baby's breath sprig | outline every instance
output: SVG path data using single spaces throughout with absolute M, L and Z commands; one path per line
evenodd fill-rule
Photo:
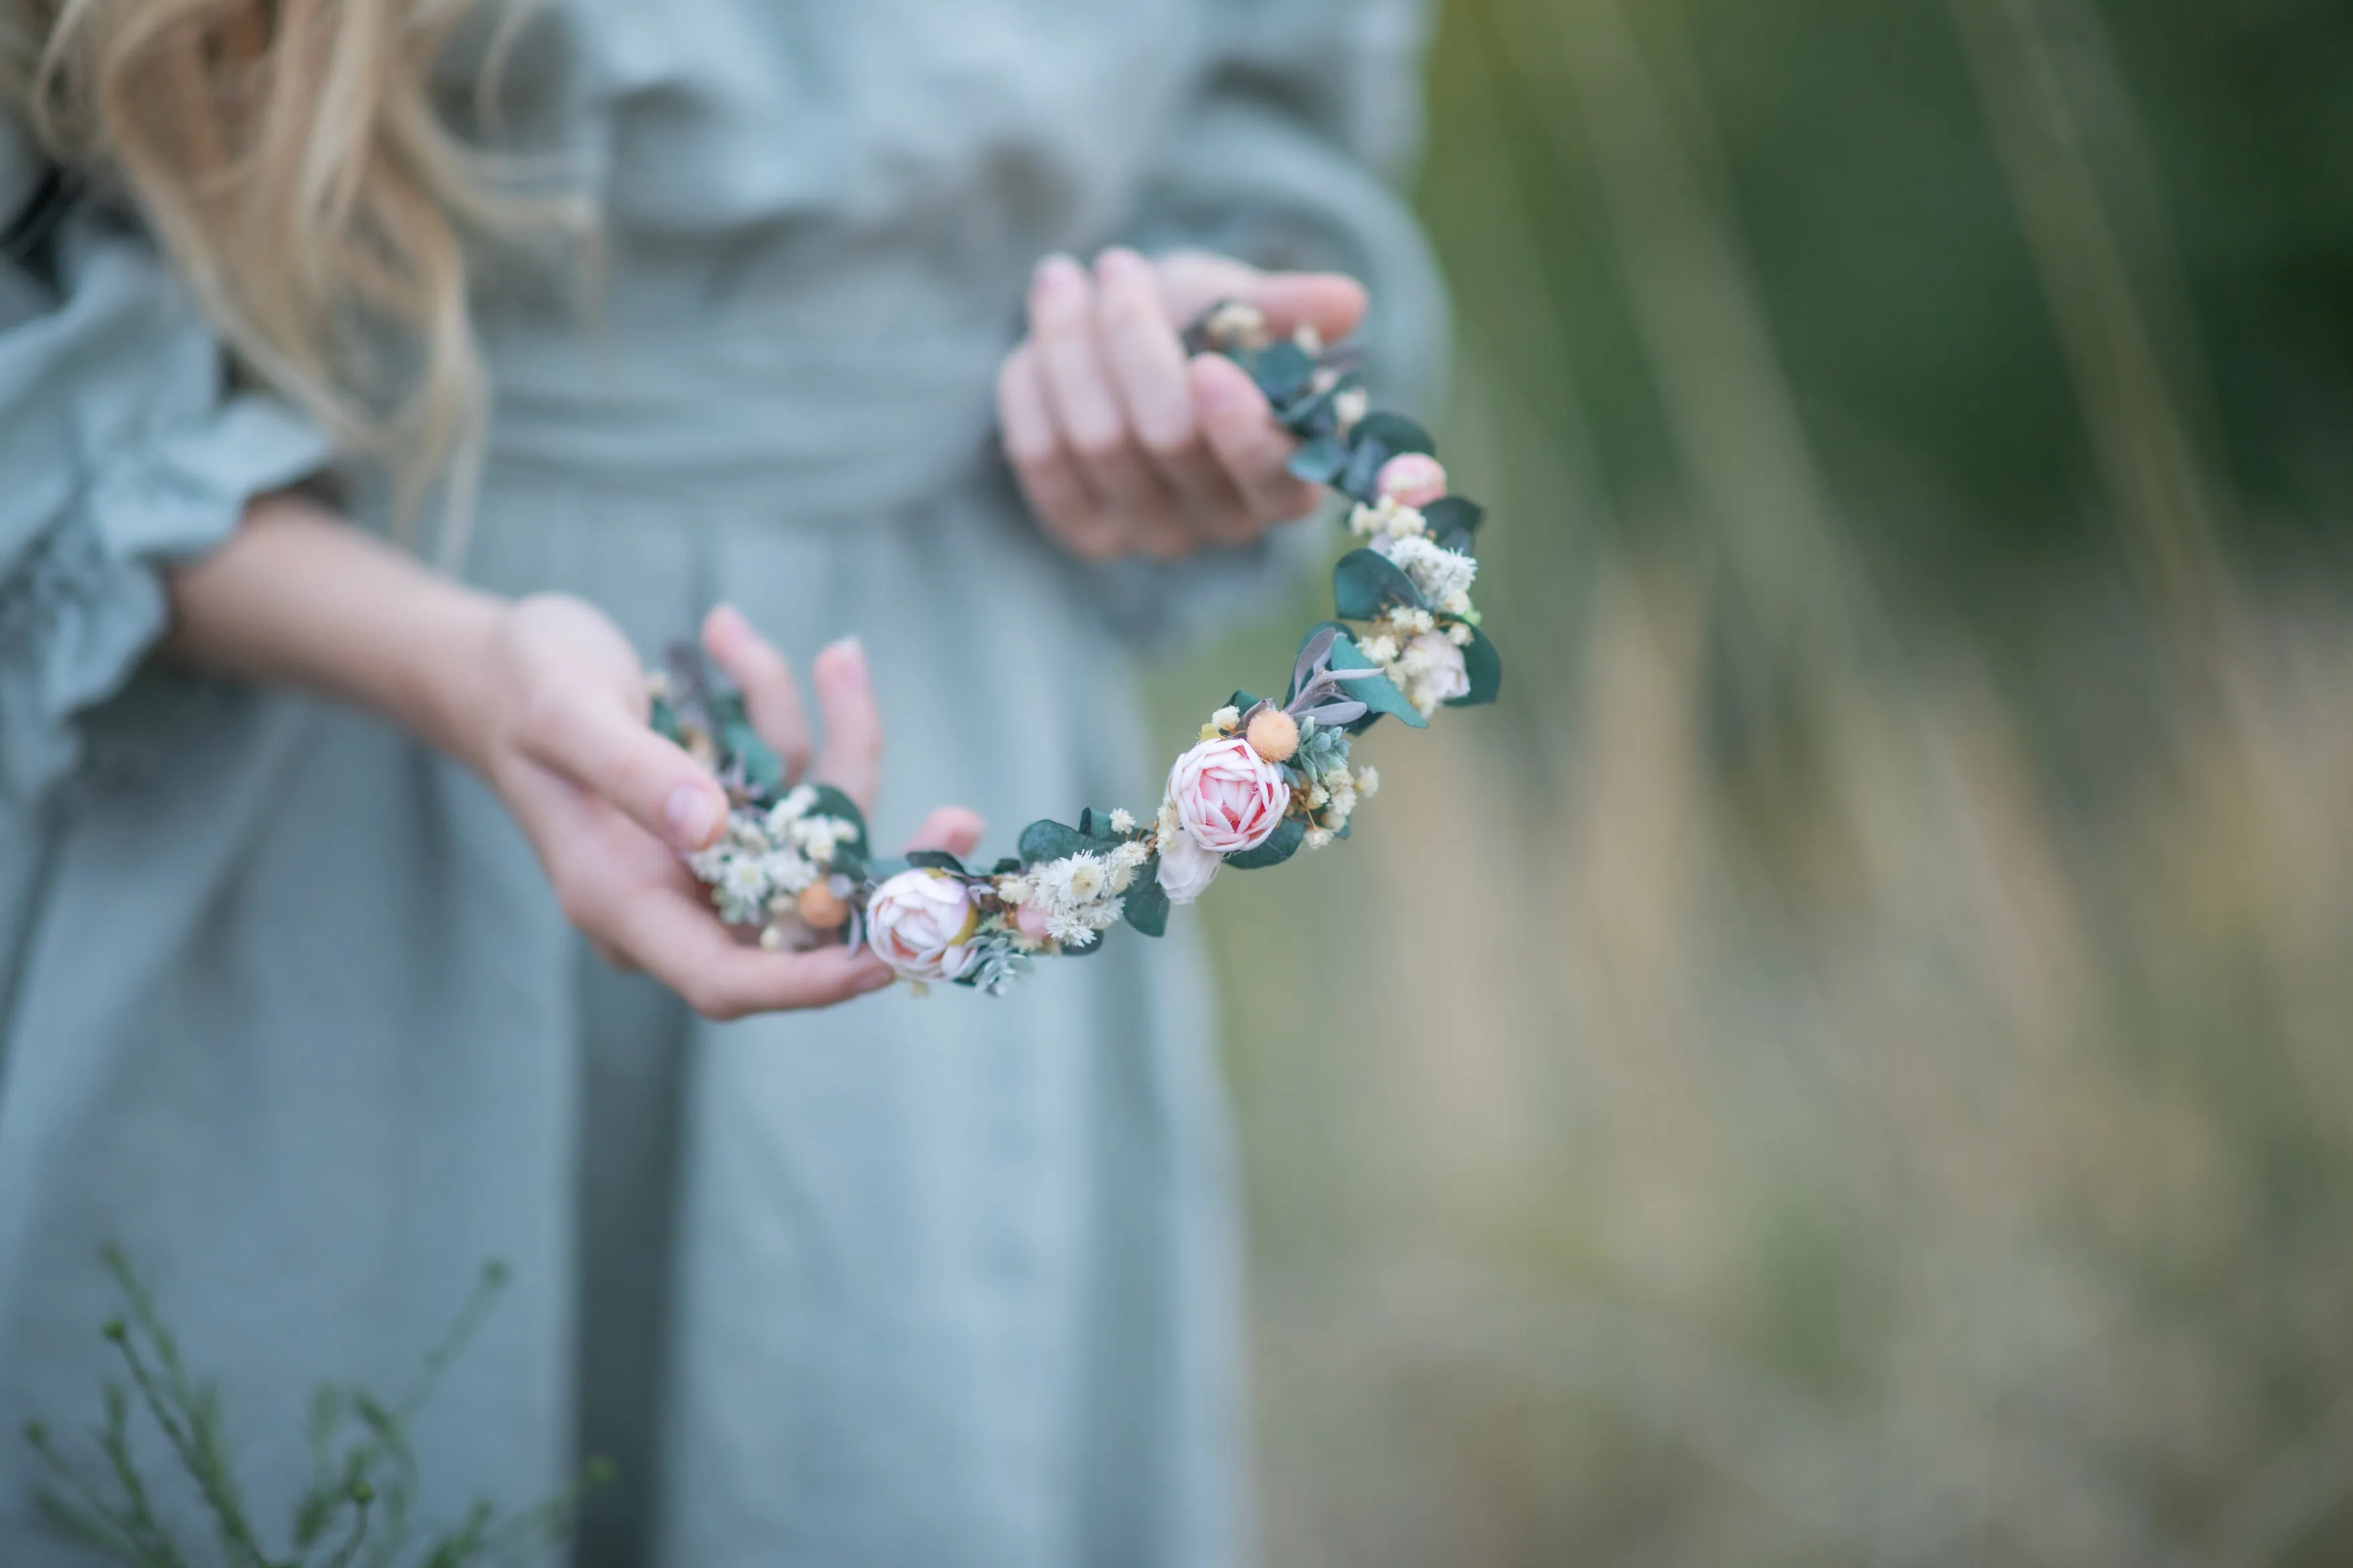
M 1158 812 L 1142 821 L 1124 810 L 1082 812 L 1076 827 L 1043 819 L 1023 830 L 1016 853 L 983 871 L 942 850 L 875 859 L 855 804 L 825 784 L 786 785 L 780 761 L 752 728 L 742 704 L 684 647 L 655 684 L 654 725 L 714 769 L 733 805 L 721 841 L 687 861 L 728 923 L 759 928 L 765 947 L 840 937 L 867 944 L 916 990 L 942 981 L 1002 995 L 1043 956 L 1086 956 L 1122 922 L 1150 937 L 1164 934 L 1171 906 L 1194 902 L 1220 868 L 1261 869 L 1349 836 L 1356 810 L 1379 788 L 1376 770 L 1353 763 L 1352 742 L 1385 715 L 1423 729 L 1439 709 L 1493 702 L 1502 682 L 1501 660 L 1472 598 L 1482 506 L 1450 493 L 1429 432 L 1405 416 L 1371 410 L 1350 345 L 1324 346 L 1309 327 L 1280 337 L 1253 306 L 1232 301 L 1215 306 L 1185 332 L 1187 352 L 1222 353 L 1245 369 L 1298 445 L 1290 469 L 1340 494 L 1355 547 L 1334 568 L 1335 618 L 1307 632 L 1282 700 L 1235 691 L 1173 765 Z

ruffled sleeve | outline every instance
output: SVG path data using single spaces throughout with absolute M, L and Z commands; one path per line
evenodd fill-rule
M 1267 268 L 1345 270 L 1366 283 L 1372 302 L 1361 339 L 1374 405 L 1430 416 L 1442 395 L 1451 340 L 1443 279 L 1425 237 L 1398 187 L 1420 145 L 1427 7 L 1419 0 L 1212 0 L 1208 26 L 1216 43 L 1185 116 L 1168 138 L 1124 237 L 1148 251 L 1188 246 L 1229 255 Z M 1256 547 L 1207 552 L 1169 566 L 1122 562 L 1107 589 L 1124 628 L 1150 639 L 1200 630 L 1199 606 L 1231 606 L 1287 584 L 1306 558 L 1321 558 L 1323 542 L 1294 529 Z
M 0 226 L 11 238 L 0 263 L 0 800 L 20 806 L 70 770 L 79 755 L 76 716 L 118 691 L 167 625 L 163 568 L 205 553 L 230 537 L 248 499 L 316 473 L 331 456 L 322 434 L 281 400 L 230 388 L 225 353 L 137 226 L 82 200 L 50 217 L 31 216 L 58 200 L 54 182 L 21 132 L 0 121 Z

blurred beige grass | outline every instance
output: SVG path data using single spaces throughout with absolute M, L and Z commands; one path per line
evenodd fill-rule
M 1273 1563 L 2323 1563 L 2353 1558 L 2353 615 L 2328 574 L 2241 553 L 2160 223 L 2137 206 L 2136 132 L 2097 17 L 2076 0 L 1953 0 L 1952 31 L 2090 446 L 2109 543 L 2039 568 L 2023 612 L 1981 615 L 1960 584 L 1892 584 L 1869 544 L 1884 510 L 1948 503 L 1828 472 L 1744 247 L 1681 13 L 1629 0 L 1482 0 L 1448 12 L 1427 205 L 1462 296 L 1463 355 L 1446 446 L 1460 487 L 1497 503 L 1480 599 L 1507 653 L 1505 703 L 1367 746 L 1386 782 L 1354 842 L 1272 879 L 1229 878 L 1212 904 L 1251 1196 L 1262 1509 Z M 1601 472 L 1522 139 L 1541 136 L 1588 181 L 1679 481 L 1628 502 Z M 1172 724 L 1239 659 L 1275 667 L 1287 651 L 1261 637 L 1167 678 Z

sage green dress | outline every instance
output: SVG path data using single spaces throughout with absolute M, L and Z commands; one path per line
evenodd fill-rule
M 603 972 L 564 922 L 522 837 L 481 784 L 373 718 L 291 694 L 199 680 L 145 660 L 165 618 L 157 570 L 219 544 L 248 496 L 322 471 L 332 454 L 283 403 L 233 386 L 216 342 L 132 220 L 92 196 L 42 204 L 45 171 L 26 137 L 0 123 L 0 227 L 21 212 L 0 277 L 0 1562 L 20 1568 L 84 1560 L 36 1522 L 22 1422 L 44 1417 L 79 1454 L 113 1363 L 97 1328 L 121 1308 L 98 1254 L 116 1241 L 156 1289 L 192 1362 L 216 1376 L 258 1516 L 274 1521 L 306 1473 L 301 1413 L 321 1379 L 401 1387 L 488 1258 L 507 1261 L 512 1285 L 417 1425 L 427 1516 L 450 1521 L 478 1495 L 513 1507 L 555 1489 L 587 1451 L 612 1455 L 623 1476 L 588 1511 L 580 1560 L 683 1565 L 1220 1563 L 1246 1555 L 1233 1223 L 1205 970 L 1187 929 L 1044 970 L 1012 999 L 892 994 L 826 1013 L 705 1024 L 649 982 Z M 724 595 L 800 660 L 844 632 L 865 637 L 892 735 L 878 831 L 901 836 L 934 803 L 969 803 L 1005 844 L 1029 817 L 1119 804 L 1147 812 L 1174 738 L 1136 732 L 1129 650 L 1270 574 L 1256 552 L 1161 569 L 1080 570 L 1044 542 L 1005 475 L 992 438 L 992 385 L 1038 256 L 1123 239 L 1356 270 L 1370 282 L 1384 401 L 1409 402 L 1440 353 L 1441 300 L 1421 239 L 1384 179 L 1415 134 L 1419 14 L 1394 1 L 557 0 L 525 30 L 505 79 L 505 121 L 595 195 L 604 225 L 588 297 L 528 252 L 485 258 L 477 305 L 497 395 L 466 575 L 501 593 L 564 589 L 600 604 L 650 656 Z

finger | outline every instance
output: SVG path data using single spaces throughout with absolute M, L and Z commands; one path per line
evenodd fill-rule
M 1362 322 L 1369 299 L 1363 284 L 1344 273 L 1261 272 L 1240 297 L 1261 310 L 1271 332 L 1287 336 L 1303 324 L 1311 325 L 1326 342 L 1335 342 L 1354 332 Z
M 1258 520 L 1282 521 L 1303 516 L 1314 510 L 1321 497 L 1315 488 L 1290 473 L 1285 466 L 1295 443 L 1275 421 L 1267 401 L 1241 367 L 1218 354 L 1202 354 L 1192 360 L 1187 373 L 1208 445 Z
M 1124 531 L 1139 539 L 1154 521 L 1166 521 L 1173 498 L 1150 470 L 1131 438 L 1125 415 L 1111 385 L 1098 341 L 1092 279 L 1070 257 L 1050 255 L 1039 266 L 1030 296 L 1031 327 L 1046 395 L 1063 444 L 1073 455 L 1089 488 Z
M 1063 442 L 1047 397 L 1034 344 L 1026 342 L 1008 355 L 1000 370 L 997 391 L 999 414 L 1008 458 L 1020 479 L 1025 495 L 1043 523 L 1071 549 L 1092 557 L 1116 553 L 1120 532 L 1089 491 Z
M 812 747 L 801 698 L 787 661 L 733 605 L 722 604 L 711 610 L 702 626 L 704 649 L 741 690 L 753 728 L 779 754 L 786 780 L 797 779 L 808 764 Z
M 1243 501 L 1202 437 L 1187 378 L 1185 352 L 1162 300 L 1159 282 L 1150 265 L 1130 249 L 1113 248 L 1097 258 L 1101 334 L 1114 384 L 1137 442 L 1177 502 L 1180 519 L 1194 531 L 1223 542 L 1247 537 L 1254 531 Z
M 699 1014 L 715 1019 L 731 1019 L 756 1013 L 826 1006 L 891 984 L 893 975 L 871 952 L 832 946 L 798 953 L 772 953 L 734 942 L 702 901 L 681 890 L 664 889 L 639 892 L 624 907 L 617 935 L 628 958 L 677 992 Z
M 682 851 L 702 848 L 715 838 L 727 818 L 727 797 L 715 778 L 682 749 L 652 731 L 618 704 L 573 691 L 534 701 L 518 730 L 517 741 L 524 754 L 611 803 L 657 838 Z
M 951 805 L 935 808 L 906 843 L 905 853 L 924 849 L 944 849 L 962 858 L 976 847 L 987 827 L 984 819 L 967 808 Z
M 1098 332 L 1114 392 L 1130 427 L 1147 453 L 1182 452 L 1198 434 L 1192 402 L 1185 378 L 1185 353 L 1160 299 L 1157 282 L 1149 266 L 1132 250 L 1117 247 L 1104 251 L 1096 262 Z
M 827 646 L 817 657 L 812 673 L 826 735 L 814 769 L 814 777 L 839 787 L 871 816 L 879 784 L 883 746 L 882 726 L 863 646 L 856 637 L 846 637 Z

